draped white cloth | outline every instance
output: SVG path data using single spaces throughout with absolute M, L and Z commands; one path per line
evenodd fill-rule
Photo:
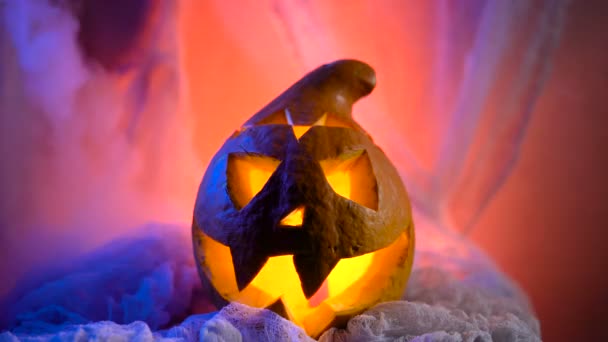
M 401 172 L 415 207 L 418 230 L 416 269 L 421 270 L 436 262 L 447 276 L 466 279 L 466 266 L 492 273 L 491 284 L 517 292 L 482 254 L 463 237 L 508 176 L 517 158 L 535 103 L 550 70 L 552 53 L 557 44 L 567 6 L 567 0 L 539 1 L 419 1 L 330 2 L 317 0 L 216 1 L 163 2 L 148 22 L 147 40 L 130 64 L 111 70 L 83 56 L 78 40 L 79 20 L 64 2 L 38 0 L 2 1 L 0 64 L 0 186 L 0 212 L 2 259 L 2 296 L 14 299 L 24 276 L 44 269 L 79 258 L 103 243 L 117 238 L 149 221 L 188 222 L 205 163 L 229 134 L 267 101 L 307 71 L 323 63 L 342 58 L 359 58 L 377 69 L 378 88 L 354 108 L 355 117 L 385 151 Z M 538 324 L 528 319 L 529 334 L 538 339 Z M 440 255 L 436 260 L 423 255 Z M 520 295 L 516 301 L 526 307 Z

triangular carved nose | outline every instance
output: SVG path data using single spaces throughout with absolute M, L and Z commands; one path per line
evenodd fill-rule
M 301 206 L 292 211 L 281 220 L 280 223 L 281 226 L 292 227 L 301 227 L 303 222 L 304 214 L 304 208 L 305 207 Z

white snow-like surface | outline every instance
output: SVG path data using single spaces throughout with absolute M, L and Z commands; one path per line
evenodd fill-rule
M 3 300 L 2 329 L 8 329 L 0 335 L 0 341 L 75 341 L 92 340 L 103 341 L 130 340 L 145 341 L 164 340 L 187 341 L 312 341 L 300 328 L 272 312 L 234 303 L 216 313 L 194 314 L 205 302 L 192 256 L 191 243 L 187 227 L 152 224 L 138 230 L 138 234 L 111 243 L 78 262 L 58 270 L 46 279 L 31 282 L 20 291 Z M 419 220 L 415 267 L 402 301 L 383 303 L 350 320 L 346 329 L 330 329 L 319 338 L 323 341 L 540 341 L 539 324 L 522 292 L 492 265 L 483 254 L 462 237 L 443 232 Z

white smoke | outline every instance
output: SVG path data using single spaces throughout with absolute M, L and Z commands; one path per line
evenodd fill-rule
M 177 44 L 175 4 L 166 1 L 158 11 L 161 20 L 156 22 L 150 41 L 134 64 L 119 70 L 107 70 L 91 59 L 85 59 L 78 43 L 79 23 L 73 8 L 60 1 L 22 0 L 2 3 L 0 52 L 2 57 L 0 84 L 1 149 L 0 184 L 3 193 L 0 203 L 0 243 L 5 257 L 0 265 L 3 273 L 10 273 L 12 282 L 36 264 L 49 262 L 91 248 L 145 221 L 157 220 L 186 222 L 201 171 L 193 156 L 190 137 L 181 107 L 180 91 L 179 48 Z M 12 287 L 10 281 L 0 287 L 0 294 Z

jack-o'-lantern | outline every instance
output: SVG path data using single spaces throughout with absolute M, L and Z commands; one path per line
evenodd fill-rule
M 375 85 L 375 72 L 366 64 L 352 60 L 343 60 L 322 66 L 310 73 L 257 113 L 229 138 L 211 161 L 200 186 L 195 207 L 192 231 L 195 255 L 203 283 L 212 293 L 218 306 L 234 301 L 261 308 L 269 308 L 298 324 L 311 336 L 316 336 L 329 327 L 343 324 L 349 318 L 380 301 L 399 299 L 402 294 L 413 262 L 414 232 L 408 196 L 396 169 L 363 129 L 352 119 L 352 103 L 371 92 Z

